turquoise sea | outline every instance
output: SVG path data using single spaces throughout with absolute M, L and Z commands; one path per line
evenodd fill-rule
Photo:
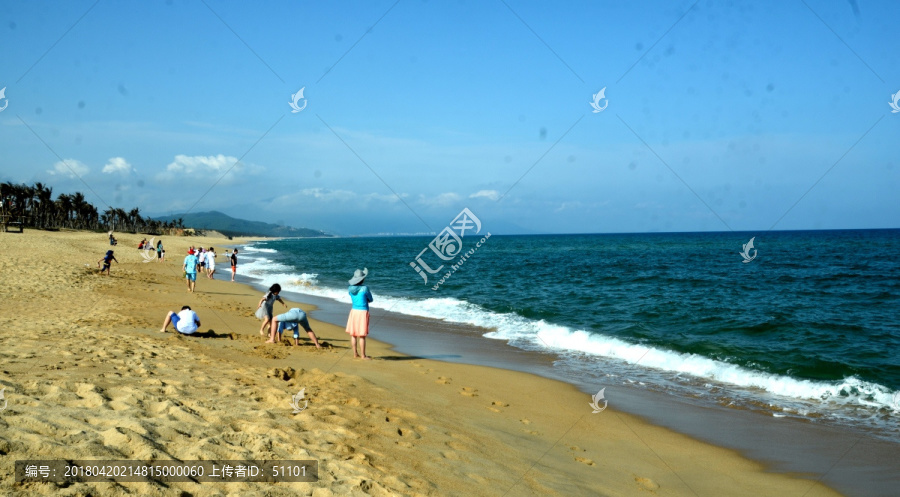
M 558 374 L 603 386 L 626 384 L 709 403 L 763 411 L 770 415 L 857 427 L 893 441 L 900 441 L 900 354 L 900 230 L 570 235 L 484 237 L 486 230 L 460 239 L 462 247 L 449 262 L 427 247 L 434 237 L 386 237 L 274 240 L 243 247 L 240 272 L 265 286 L 277 282 L 290 291 L 347 302 L 346 283 L 355 268 L 368 267 L 375 308 L 467 325 L 485 340 L 501 340 L 513 347 L 550 354 Z M 434 275 L 410 265 L 420 255 L 430 270 L 445 265 Z M 744 256 L 740 253 L 753 236 L 755 247 Z

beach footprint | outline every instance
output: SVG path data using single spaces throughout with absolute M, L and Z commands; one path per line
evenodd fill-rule
M 634 479 L 640 489 L 649 491 L 654 492 L 659 489 L 659 484 L 649 478 L 635 476 Z
M 477 391 L 477 389 L 470 387 L 462 387 L 461 391 L 459 392 L 461 395 L 470 397 L 474 397 L 478 396 Z

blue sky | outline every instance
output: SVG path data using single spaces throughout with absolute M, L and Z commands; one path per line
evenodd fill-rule
M 0 3 L 0 88 L 7 87 L 0 114 L 0 181 L 49 183 L 56 193 L 82 191 L 96 206 L 135 207 L 150 215 L 218 210 L 237 217 L 324 229 L 342 234 L 439 231 L 464 207 L 469 207 L 492 233 L 549 233 L 864 228 L 898 227 L 900 171 L 900 113 L 891 113 L 891 95 L 900 91 L 900 56 L 894 3 L 883 1 L 687 2 L 610 2 L 440 1 L 304 2 L 98 1 L 41 2 L 13 0 Z M 290 99 L 303 86 L 306 109 L 291 114 Z M 605 86 L 606 109 L 592 113 L 591 97 Z

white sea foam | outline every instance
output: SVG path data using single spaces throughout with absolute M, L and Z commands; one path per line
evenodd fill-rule
M 260 247 L 256 247 L 251 245 L 242 247 L 242 251 L 254 253 L 267 253 L 272 254 L 277 253 L 277 250 L 268 248 Z
M 892 392 L 889 388 L 854 377 L 832 382 L 807 380 L 755 370 L 694 354 L 690 354 L 630 343 L 616 338 L 547 322 L 531 320 L 515 314 L 496 313 L 466 302 L 451 298 L 432 298 L 419 300 L 382 297 L 372 306 L 406 314 L 477 326 L 491 330 L 483 336 L 494 339 L 507 340 L 517 346 L 535 350 L 550 350 L 562 354 L 587 355 L 677 374 L 686 375 L 699 379 L 734 385 L 748 389 L 759 389 L 775 395 L 815 402 L 863 405 L 876 408 L 894 408 Z M 340 291 L 342 301 L 350 302 L 345 291 Z M 329 292 L 321 292 L 322 296 L 330 296 Z
M 483 336 L 493 339 L 507 340 L 516 346 L 533 350 L 552 351 L 559 354 L 602 358 L 625 365 L 637 365 L 679 375 L 687 375 L 697 379 L 729 384 L 752 390 L 762 390 L 771 394 L 796 399 L 833 404 L 847 404 L 894 410 L 900 409 L 889 388 L 851 376 L 839 381 L 815 381 L 768 373 L 701 356 L 630 343 L 610 336 L 579 330 L 541 320 L 530 320 L 514 313 L 497 313 L 452 297 L 440 297 L 421 299 L 391 297 L 377 294 L 371 307 L 408 315 L 435 319 L 478 327 L 488 330 Z M 244 272 L 260 279 L 264 285 L 279 282 L 285 290 L 332 299 L 349 305 L 350 299 L 346 288 L 319 287 L 318 274 L 292 272 L 290 267 L 263 257 L 253 260 L 244 266 Z M 276 252 L 269 248 L 260 251 Z

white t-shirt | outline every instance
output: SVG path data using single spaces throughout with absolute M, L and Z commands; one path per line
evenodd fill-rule
M 215 253 L 213 252 L 208 252 L 207 251 L 206 256 L 207 267 L 212 268 L 215 266 Z
M 199 319 L 195 312 L 189 309 L 184 309 L 177 314 L 179 318 L 176 328 L 178 331 L 184 334 L 192 334 L 196 332 L 198 328 L 197 322 Z

